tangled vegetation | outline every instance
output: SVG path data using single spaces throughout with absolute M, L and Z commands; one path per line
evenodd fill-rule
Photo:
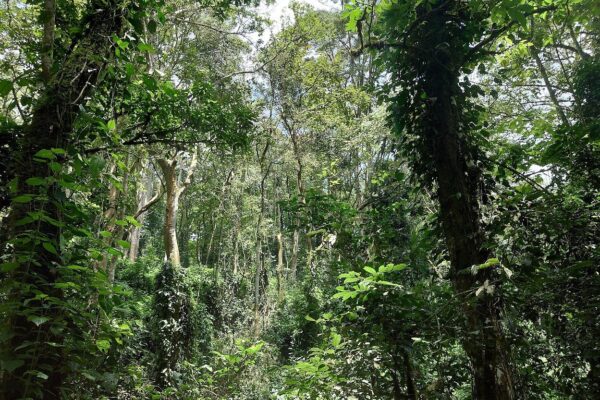
M 444 399 L 505 400 L 600 399 L 600 16 L 600 4 L 594 0 L 348 0 L 331 3 L 239 0 L 5 0 L 0 9 L 0 400 L 33 399 L 407 400 Z

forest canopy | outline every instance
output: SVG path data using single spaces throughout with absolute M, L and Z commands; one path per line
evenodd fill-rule
M 343 0 L 339 1 L 177 0 L 4 0 L 0 8 L 0 399 L 432 400 L 437 399 L 509 400 L 600 399 L 600 4 L 595 0 Z

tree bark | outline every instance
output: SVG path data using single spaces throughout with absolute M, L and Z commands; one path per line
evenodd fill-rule
M 414 379 L 414 373 L 413 369 L 408 352 L 404 350 L 403 355 L 403 361 L 405 374 L 405 378 L 407 389 L 407 396 L 406 396 L 408 400 L 418 400 L 418 396 L 416 387 Z
M 297 228 L 293 230 L 292 239 L 292 253 L 290 265 L 290 275 L 292 280 L 295 281 L 297 276 L 298 255 L 299 251 L 299 232 Z
M 65 149 L 74 144 L 71 134 L 81 106 L 87 102 L 92 90 L 98 84 L 100 74 L 110 56 L 112 47 L 111 36 L 121 32 L 125 1 L 110 0 L 106 1 L 92 1 L 82 27 L 82 34 L 74 43 L 57 76 L 48 80 L 47 88 L 35 108 L 30 125 L 26 128 L 16 160 L 17 196 L 25 194 L 39 195 L 52 200 L 36 200 L 24 203 L 14 202 L 8 218 L 8 239 L 14 243 L 14 255 L 29 258 L 29 262 L 22 263 L 9 277 L 21 285 L 31 285 L 30 289 L 37 288 L 50 296 L 62 299 L 64 295 L 61 289 L 54 288 L 53 284 L 57 278 L 57 266 L 62 264 L 60 243 L 61 227 L 41 220 L 35 229 L 29 224 L 19 223 L 31 212 L 41 211 L 54 220 L 63 221 L 63 206 L 66 201 L 61 188 L 56 185 L 46 186 L 29 186 L 26 181 L 32 177 L 48 178 L 54 174 L 47 164 L 34 160 L 34 155 L 43 149 L 60 148 Z M 51 328 L 55 319 L 71 320 L 61 307 L 50 307 L 45 309 L 44 315 L 50 321 L 37 326 L 27 319 L 20 308 L 28 295 L 17 288 L 8 295 L 19 308 L 10 313 L 3 324 L 13 337 L 2 346 L 9 346 L 3 354 L 38 354 L 35 358 L 25 357 L 26 362 L 11 373 L 3 373 L 0 393 L 7 399 L 31 397 L 35 386 L 25 373 L 29 370 L 43 370 L 49 377 L 40 383 L 46 399 L 58 399 L 68 367 L 61 346 L 49 345 L 63 342 L 66 334 L 53 332 Z M 53 25 L 54 5 L 49 1 L 44 4 L 51 13 L 46 21 L 43 41 L 45 45 L 42 53 L 43 75 L 49 74 L 51 67 L 51 49 L 47 48 L 53 39 Z M 19 241 L 33 231 L 40 235 L 57 250 L 54 254 L 38 244 Z M 33 353 L 31 345 L 24 350 L 15 350 L 25 343 L 32 343 L 37 349 Z M 28 302 L 27 308 L 42 306 L 39 301 Z M 41 266 L 34 269 L 28 267 L 33 264 Z M 64 161 L 59 154 L 57 162 Z
M 182 184 L 178 184 L 177 173 L 177 156 L 170 160 L 164 159 L 158 159 L 157 161 L 163 173 L 165 184 L 166 200 L 164 230 L 164 244 L 167 259 L 172 263 L 173 267 L 177 268 L 181 265 L 179 249 L 177 238 L 176 222 L 180 196 L 190 184 L 197 161 L 197 152 L 194 152 L 188 170 L 187 175 Z
M 166 255 L 167 259 L 171 262 L 173 266 L 180 266 L 180 257 L 176 233 L 176 221 L 179 199 L 176 170 L 177 162 L 175 159 L 168 161 L 164 159 L 159 159 L 158 163 L 162 171 L 165 181 L 166 197 L 165 216 L 163 237 Z
M 56 5 L 54 0 L 45 0 L 42 17 L 44 22 L 43 23 L 42 49 L 41 56 L 42 78 L 46 84 L 50 83 L 52 77 L 53 55 L 53 48 L 55 32 Z
M 282 234 L 280 231 L 276 236 L 278 245 L 277 266 L 277 279 L 278 299 L 279 303 L 283 302 L 285 296 L 284 281 L 284 273 L 283 250 L 283 239 Z
M 133 216 L 139 223 L 140 226 L 134 226 L 131 230 L 129 235 L 131 248 L 129 250 L 128 257 L 130 262 L 135 262 L 140 250 L 140 242 L 143 224 L 145 219 L 146 212 L 160 200 L 164 192 L 159 184 L 157 189 L 155 195 L 148 199 L 149 191 L 144 188 L 138 198 L 138 207 Z M 144 183 L 150 187 L 151 191 L 153 186 L 152 177 L 144 177 L 148 181 Z
M 454 0 L 440 2 L 432 5 L 434 12 L 422 7 L 418 7 L 417 18 L 422 19 L 413 32 L 414 44 L 424 50 L 412 52 L 406 63 L 417 76 L 417 86 L 413 89 L 426 95 L 409 106 L 417 116 L 411 123 L 410 128 L 423 138 L 423 156 L 431 160 L 434 178 L 437 183 L 437 196 L 440 208 L 440 219 L 451 263 L 451 279 L 457 295 L 461 302 L 467 336 L 463 340 L 463 346 L 471 362 L 473 382 L 472 398 L 478 400 L 511 400 L 515 398 L 511 371 L 508 360 L 508 354 L 500 322 L 498 290 L 479 296 L 474 295 L 475 290 L 486 281 L 492 281 L 493 268 L 480 269 L 475 275 L 470 271 L 472 266 L 482 264 L 491 256 L 483 246 L 485 237 L 480 225 L 480 213 L 478 199 L 480 183 L 479 172 L 471 159 L 475 153 L 467 144 L 467 123 L 463 108 L 464 96 L 459 85 L 460 69 L 463 55 L 469 54 L 469 43 L 461 42 L 458 31 L 463 29 L 456 22 L 456 17 L 453 13 L 462 6 Z
M 434 138 L 433 147 L 435 170 L 438 185 L 437 194 L 440 206 L 441 219 L 452 268 L 452 280 L 456 291 L 461 300 L 467 329 L 470 335 L 463 340 L 463 346 L 471 361 L 473 376 L 473 398 L 477 400 L 511 400 L 515 398 L 511 372 L 508 363 L 503 334 L 501 330 L 497 296 L 489 293 L 475 299 L 473 293 L 477 286 L 491 278 L 489 269 L 481 270 L 475 277 L 471 272 L 471 266 L 483 264 L 490 256 L 483 247 L 484 238 L 479 221 L 479 207 L 472 175 L 468 170 L 464 144 L 460 138 L 458 114 L 453 97 L 458 94 L 458 80 L 456 76 L 448 76 L 440 67 L 434 67 L 428 71 L 430 84 L 426 89 L 428 97 L 436 99 L 428 111 L 428 117 L 431 122 L 429 135 Z
M 566 126 L 570 126 L 570 123 L 556 95 L 556 92 L 550 81 L 547 71 L 539 55 L 539 50 L 533 44 L 530 48 L 530 53 L 533 58 L 535 62 L 539 72 L 544 82 L 546 89 L 551 100 L 562 124 Z

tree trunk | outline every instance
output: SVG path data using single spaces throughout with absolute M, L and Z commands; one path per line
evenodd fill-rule
M 530 53 L 533 58 L 535 62 L 539 72 L 542 77 L 545 86 L 549 96 L 554 106 L 558 116 L 562 124 L 566 126 L 570 126 L 570 123 L 559 101 L 554 88 L 550 81 L 547 71 L 539 55 L 539 50 L 533 44 L 530 48 Z
M 437 195 L 440 207 L 440 218 L 452 268 L 451 277 L 456 292 L 461 301 L 467 335 L 463 340 L 463 346 L 471 362 L 473 377 L 473 400 L 511 400 L 515 398 L 511 372 L 508 361 L 508 355 L 500 322 L 497 291 L 491 294 L 485 292 L 483 296 L 475 296 L 474 291 L 485 282 L 492 279 L 492 267 L 481 270 L 474 275 L 471 271 L 471 266 L 483 264 L 489 257 L 488 251 L 483 248 L 484 236 L 480 226 L 480 213 L 478 201 L 479 171 L 474 167 L 467 167 L 476 163 L 469 159 L 474 152 L 467 147 L 465 127 L 468 125 L 462 107 L 464 96 L 459 85 L 461 58 L 469 44 L 459 42 L 457 30 L 461 29 L 455 21 L 454 10 L 461 7 L 456 1 L 440 2 L 434 13 L 420 6 L 417 17 L 423 20 L 414 33 L 418 46 L 428 43 L 425 51 L 413 53 L 415 57 L 406 61 L 419 77 L 416 90 L 422 91 L 425 96 L 414 108 L 422 104 L 423 110 L 411 126 L 423 139 L 426 146 L 422 157 L 430 157 L 434 177 L 437 183 Z
M 211 233 L 206 252 L 205 256 L 205 260 L 204 265 L 209 266 L 210 264 L 210 258 L 212 254 L 212 249 L 214 238 L 216 232 L 217 224 L 216 218 L 218 218 L 218 216 L 214 216 L 215 219 L 211 229 Z
M 32 177 L 46 178 L 54 174 L 47 163 L 34 160 L 34 155 L 40 151 L 55 148 L 65 149 L 74 144 L 71 136 L 73 124 L 79 113 L 80 108 L 87 100 L 111 54 L 111 35 L 120 34 L 122 26 L 121 1 L 112 0 L 107 2 L 92 1 L 81 37 L 75 40 L 72 50 L 66 57 L 56 78 L 50 77 L 54 6 L 50 0 L 44 4 L 50 14 L 45 24 L 42 57 L 44 79 L 48 79 L 47 88 L 34 109 L 31 123 L 25 130 L 21 145 L 22 152 L 16 157 L 17 196 L 25 194 L 41 195 L 52 200 L 35 200 L 27 202 L 14 202 L 8 219 L 7 238 L 14 243 L 14 255 L 29 259 L 12 272 L 9 278 L 19 283 L 8 295 L 17 308 L 10 311 L 2 326 L 10 333 L 13 338 L 4 342 L 2 354 L 23 355 L 24 364 L 9 373 L 4 372 L 1 376 L 2 382 L 0 392 L 5 399 L 32 397 L 36 386 L 25 372 L 32 370 L 41 370 L 48 375 L 47 379 L 39 380 L 46 399 L 60 399 L 60 391 L 68 366 L 60 345 L 64 340 L 66 333 L 52 330 L 54 320 L 64 319 L 70 323 L 71 319 L 60 306 L 45 308 L 44 315 L 49 321 L 38 326 L 27 319 L 21 307 L 31 290 L 40 290 L 52 297 L 63 299 L 63 291 L 52 286 L 58 276 L 57 267 L 62 263 L 60 242 L 61 228 L 44 220 L 38 221 L 36 228 L 22 222 L 29 212 L 43 212 L 46 216 L 58 221 L 63 221 L 63 207 L 66 201 L 61 188 L 56 185 L 46 186 L 30 186 L 25 182 Z M 19 241 L 32 232 L 45 238 L 42 242 Z M 27 302 L 27 309 L 43 306 L 39 301 Z M 41 243 L 50 243 L 57 250 L 51 253 Z M 30 286 L 27 291 L 21 291 L 22 285 Z M 62 162 L 61 155 L 57 155 L 57 161 Z M 37 354 L 34 359 L 26 354 Z M 31 344 L 23 350 L 25 342 Z M 29 265 L 42 266 L 33 269 Z
M 257 338 L 260 332 L 260 312 L 261 294 L 260 285 L 262 276 L 263 266 L 262 247 L 262 243 L 260 235 L 260 228 L 257 228 L 256 245 L 256 268 L 254 280 L 254 333 Z
M 283 302 L 285 296 L 284 283 L 284 273 L 283 250 L 283 239 L 282 234 L 280 231 L 276 236 L 278 245 L 277 268 L 277 278 L 278 300 L 280 303 Z
M 42 77 L 45 83 L 49 83 L 52 78 L 53 54 L 53 50 L 55 31 L 56 9 L 55 0 L 45 0 L 42 17 L 43 21 L 43 30 L 41 56 Z
M 181 265 L 180 256 L 177 238 L 177 231 L 176 227 L 178 206 L 180 197 L 190 184 L 197 161 L 197 151 L 193 152 L 186 176 L 181 185 L 178 181 L 177 166 L 177 153 L 171 160 L 163 159 L 158 159 L 157 161 L 163 173 L 166 196 L 166 200 L 164 230 L 164 245 L 167 258 L 172 264 L 176 268 Z
M 403 361 L 405 373 L 405 378 L 407 389 L 407 396 L 406 396 L 408 400 L 418 400 L 417 390 L 414 379 L 414 373 L 413 369 L 408 352 L 404 350 L 403 355 Z
M 293 230 L 292 245 L 292 252 L 290 270 L 291 279 L 295 282 L 297 275 L 298 256 L 299 250 L 299 232 L 297 228 Z
M 235 277 L 238 273 L 239 267 L 239 232 L 240 226 L 239 217 L 238 215 L 236 222 L 234 231 L 233 236 L 233 243 L 234 241 L 233 250 L 233 274 Z
M 471 266 L 483 264 L 490 256 L 482 247 L 484 239 L 479 223 L 479 209 L 477 197 L 473 190 L 472 176 L 467 168 L 467 161 L 464 146 L 460 139 L 458 126 L 457 111 L 453 104 L 453 96 L 458 92 L 458 79 L 454 76 L 448 76 L 438 67 L 429 71 L 431 78 L 427 93 L 428 97 L 436 99 L 428 112 L 431 123 L 430 135 L 434 138 L 433 146 L 435 169 L 438 186 L 437 194 L 440 206 L 441 220 L 452 267 L 452 280 L 456 291 L 462 302 L 467 331 L 471 334 L 463 340 L 463 345 L 471 361 L 473 372 L 473 398 L 479 400 L 514 399 L 513 384 L 500 324 L 497 295 L 485 293 L 482 297 L 474 298 L 474 289 L 490 278 L 490 269 L 481 270 L 475 277 L 471 272 Z
M 133 216 L 136 218 L 140 226 L 134 226 L 130 232 L 129 237 L 131 248 L 130 246 L 128 257 L 131 262 L 135 262 L 137 258 L 140 248 L 140 239 L 146 211 L 147 211 L 155 204 L 159 201 L 163 194 L 163 189 L 159 186 L 157 189 L 156 193 L 152 198 L 148 198 L 150 191 L 143 189 L 138 198 L 138 208 Z M 152 177 L 148 176 L 145 179 L 144 185 L 149 187 L 151 191 L 153 186 L 153 181 Z
M 185 269 L 181 267 L 180 255 L 178 246 L 176 225 L 179 200 L 181 195 L 190 184 L 197 161 L 197 152 L 194 152 L 185 178 L 181 184 L 178 182 L 177 163 L 177 152 L 172 159 L 158 159 L 157 161 L 162 171 L 164 178 L 166 197 L 164 232 L 164 245 L 167 260 L 157 278 L 156 291 L 154 298 L 154 306 L 155 319 L 160 322 L 155 326 L 154 337 L 158 344 L 157 352 L 155 382 L 161 389 L 172 384 L 178 364 L 184 355 L 189 344 L 190 327 L 189 322 L 190 303 L 184 278 Z
M 176 166 L 178 162 L 174 159 L 169 161 L 159 158 L 158 163 L 162 171 L 165 180 L 166 198 L 164 232 L 164 244 L 167 259 L 175 266 L 180 266 L 180 257 L 176 232 L 176 223 L 179 200 L 179 188 L 177 182 Z

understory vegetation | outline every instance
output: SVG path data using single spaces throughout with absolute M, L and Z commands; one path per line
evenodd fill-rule
M 33 399 L 406 400 L 437 399 L 512 400 L 600 399 L 600 4 L 594 0 L 345 0 L 337 3 L 231 0 L 3 0 L 0 7 L 0 400 Z

